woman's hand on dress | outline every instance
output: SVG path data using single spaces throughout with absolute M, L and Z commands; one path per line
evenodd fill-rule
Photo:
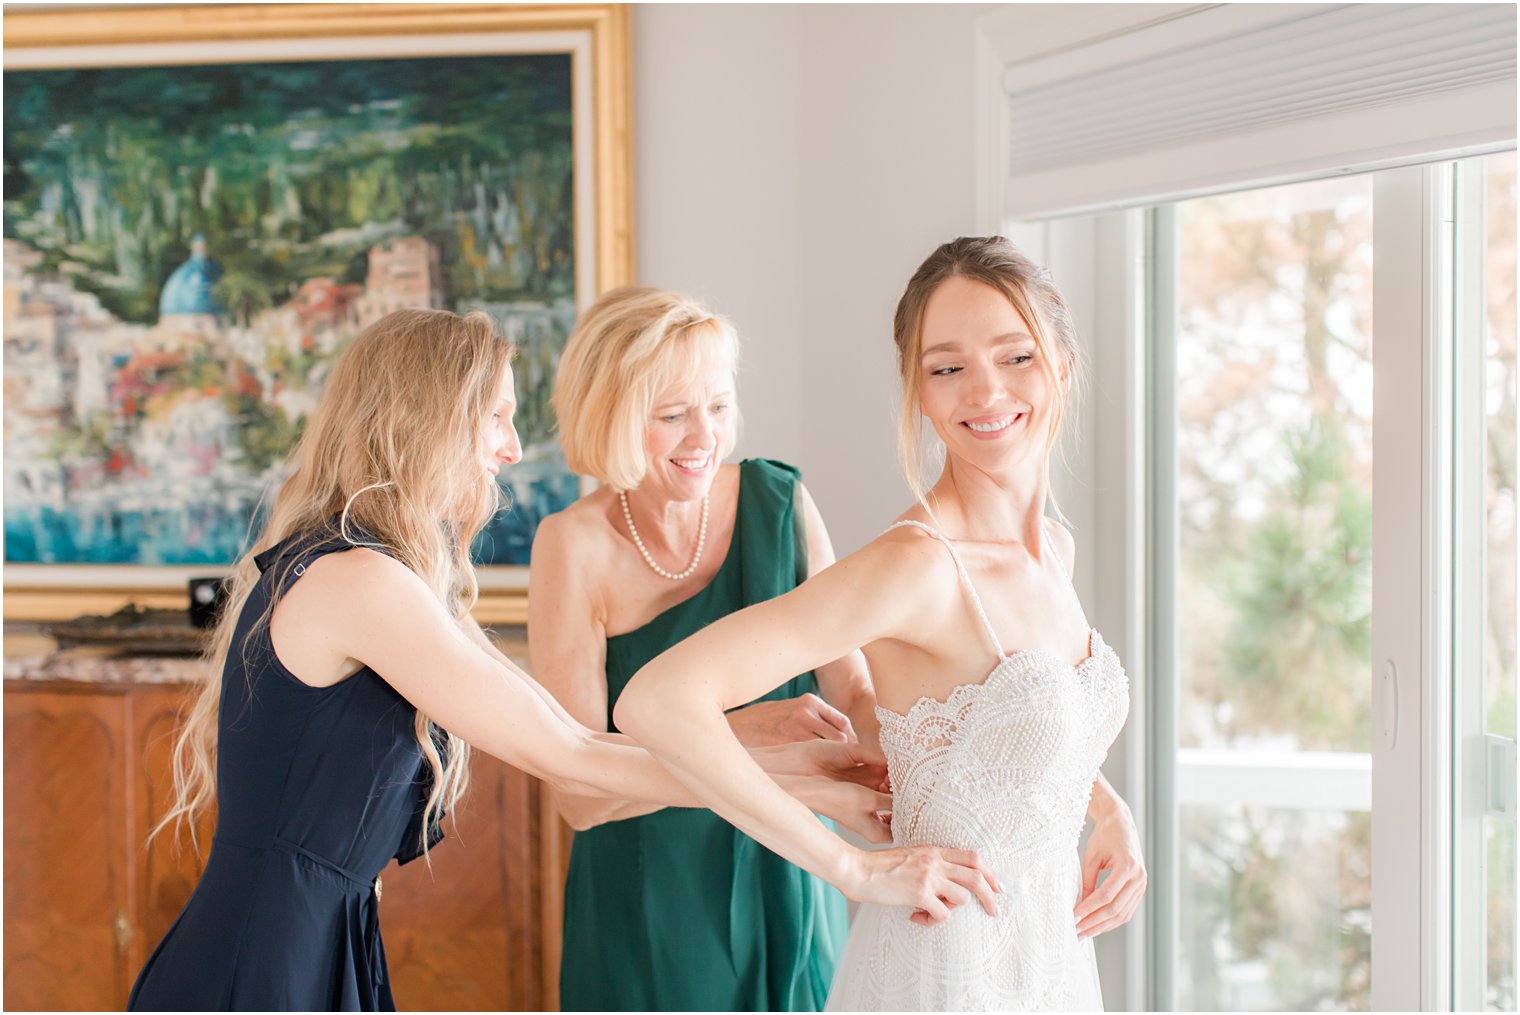
M 975 852 L 932 846 L 911 846 L 877 851 L 858 851 L 849 884 L 840 886 L 847 896 L 857 901 L 883 905 L 912 907 L 915 911 L 910 917 L 911 921 L 927 926 L 943 922 L 955 907 L 977 900 L 989 915 L 997 916 L 996 894 L 1001 892 L 1001 885 Z
M 1138 831 L 1127 807 L 1120 807 L 1098 819 L 1088 839 L 1084 854 L 1082 894 L 1074 910 L 1078 937 L 1090 937 L 1118 928 L 1130 920 L 1137 909 L 1148 882 Z M 1098 884 L 1099 874 L 1106 869 L 1109 873 L 1102 883 Z
M 736 737 L 746 747 L 765 747 L 813 739 L 844 742 L 857 740 L 848 717 L 815 694 L 807 693 L 795 698 L 756 702 L 728 713 L 727 718 Z
M 786 775 L 815 776 L 852 783 L 885 793 L 888 789 L 888 776 L 884 760 L 873 760 L 859 742 L 844 743 L 814 739 L 767 747 L 751 747 L 748 752 L 760 767 L 772 776 Z
M 853 782 L 818 776 L 778 775 L 772 778 L 794 797 L 816 813 L 833 820 L 837 825 L 849 829 L 866 841 L 879 844 L 891 840 L 890 828 L 892 796 Z
M 750 755 L 781 786 L 816 813 L 826 816 L 872 843 L 890 842 L 891 798 L 887 791 L 886 765 L 867 761 L 859 744 L 811 740 L 772 747 L 750 749 Z

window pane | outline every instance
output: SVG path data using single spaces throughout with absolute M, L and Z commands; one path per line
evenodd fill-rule
M 1485 385 L 1487 481 L 1485 547 L 1486 636 L 1484 650 L 1484 708 L 1486 732 L 1514 739 L 1516 735 L 1516 242 L 1516 164 L 1514 152 L 1486 158 L 1486 360 Z M 1514 1011 L 1516 1006 L 1516 826 L 1513 820 L 1489 816 L 1484 819 L 1487 860 L 1487 978 L 1486 1003 L 1489 1010 Z
M 1368 998 L 1370 969 L 1370 813 L 1224 805 L 1180 808 L 1179 868 L 1187 872 L 1179 915 L 1178 1002 L 1189 1009 L 1311 1011 L 1343 1006 L 1342 997 Z
M 1372 456 L 1372 184 L 1369 177 L 1352 177 L 1196 200 L 1176 205 L 1176 472 L 1179 869 L 1177 1002 L 1183 1009 L 1367 1009 L 1370 971 L 1370 603 Z M 1227 800 L 1206 792 L 1221 772 L 1247 759 L 1252 773 Z M 1328 807 L 1317 787 L 1336 781 L 1351 788 Z

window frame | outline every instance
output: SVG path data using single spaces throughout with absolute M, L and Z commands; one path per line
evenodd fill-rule
M 1460 957 L 1481 926 L 1456 851 L 1473 848 L 1461 835 L 1461 785 L 1469 795 L 1486 759 L 1453 753 L 1464 740 L 1462 717 L 1473 692 L 1454 676 L 1474 672 L 1458 624 L 1472 603 L 1471 532 L 1460 545 L 1454 519 L 1472 503 L 1475 468 L 1457 444 L 1481 422 L 1454 415 L 1476 401 L 1463 395 L 1482 378 L 1456 366 L 1475 340 L 1461 322 L 1473 313 L 1472 293 L 1453 289 L 1458 246 L 1471 232 L 1457 229 L 1461 163 L 1441 162 L 1374 173 L 1375 311 L 1374 383 L 1380 405 L 1418 405 L 1419 412 L 1378 412 L 1374 417 L 1373 701 L 1373 1007 L 1448 1010 L 1483 1004 Z M 1008 230 L 1048 266 L 1068 294 L 1095 370 L 1084 434 L 1069 472 L 1054 479 L 1063 507 L 1090 523 L 1082 545 L 1105 562 L 1104 573 L 1085 576 L 1078 588 L 1098 627 L 1121 632 L 1114 637 L 1132 677 L 1131 724 L 1110 758 L 1109 777 L 1133 807 L 1146 842 L 1151 888 L 1141 914 L 1099 958 L 1115 1006 L 1170 1009 L 1175 997 L 1177 791 L 1175 707 L 1174 652 L 1167 614 L 1174 595 L 1176 547 L 1169 473 L 1159 466 L 1175 458 L 1175 441 L 1157 422 L 1175 414 L 1175 365 L 1160 325 L 1171 318 L 1158 300 L 1157 267 L 1173 256 L 1156 225 L 1165 207 L 1045 220 Z M 1385 715 L 1395 734 L 1390 740 L 1377 727 Z M 1397 675 L 1387 686 L 1382 675 L 1391 660 Z

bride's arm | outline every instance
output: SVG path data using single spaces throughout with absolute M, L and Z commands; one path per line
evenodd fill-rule
M 1089 937 L 1120 927 L 1131 919 L 1138 907 L 1148 882 L 1139 833 L 1129 808 L 1100 773 L 1094 783 L 1087 816 L 1095 825 L 1088 839 L 1083 858 L 1083 892 L 1074 911 L 1079 936 Z M 1103 869 L 1110 872 L 1099 886 L 1098 877 Z
M 1095 824 L 1084 851 L 1082 893 L 1074 911 L 1079 936 L 1090 937 L 1120 927 L 1131 919 L 1139 905 L 1148 881 L 1139 833 L 1129 808 L 1100 772 L 1093 785 L 1087 816 Z M 1069 531 L 1058 522 L 1050 519 L 1049 528 L 1069 579 L 1074 573 L 1075 542 Z M 1099 874 L 1106 869 L 1109 876 L 1098 885 Z
M 891 797 L 877 790 L 886 773 L 858 744 L 815 739 L 765 747 L 747 748 L 758 765 L 784 790 L 816 812 L 831 818 L 871 842 L 889 842 L 890 836 L 877 814 L 891 809 Z M 583 805 L 602 805 L 600 820 L 582 824 L 561 805 L 561 815 L 578 831 L 605 822 L 637 816 L 660 809 L 660 805 L 555 792 L 556 803 L 572 799 Z M 503 653 L 472 617 L 462 618 L 459 626 L 472 641 L 507 667 L 516 669 L 516 664 Z M 540 697 L 547 709 L 570 727 L 579 723 L 539 682 L 528 681 L 527 686 Z M 626 735 L 592 730 L 592 737 L 603 744 L 640 747 Z
M 872 758 L 882 759 L 879 738 L 879 723 L 875 715 L 876 698 L 867 664 L 862 652 L 857 648 L 843 657 L 815 669 L 820 692 L 824 699 L 847 717 L 856 736 Z M 809 577 L 816 575 L 835 563 L 835 553 L 822 517 L 805 486 L 799 481 L 796 486 L 796 510 L 803 512 Z
M 946 918 L 950 907 L 978 898 L 988 912 L 996 912 L 991 878 L 973 853 L 919 846 L 866 853 L 844 842 L 766 777 L 738 743 L 724 718 L 724 710 L 769 692 L 792 675 L 840 658 L 856 647 L 912 631 L 925 603 L 923 552 L 903 540 L 884 537 L 785 595 L 726 617 L 660 655 L 634 676 L 614 710 L 616 724 L 643 744 L 710 808 L 775 852 L 830 882 L 854 900 L 918 908 L 930 922 Z

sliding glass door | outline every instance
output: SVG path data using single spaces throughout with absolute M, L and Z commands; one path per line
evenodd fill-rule
M 1150 942 L 1153 1004 L 1187 1010 L 1365 1010 L 1372 1007 L 1515 1007 L 1515 178 L 1513 153 L 1457 163 L 1322 180 L 1184 201 L 1151 210 L 1145 269 L 1148 456 L 1148 655 L 1154 887 Z

